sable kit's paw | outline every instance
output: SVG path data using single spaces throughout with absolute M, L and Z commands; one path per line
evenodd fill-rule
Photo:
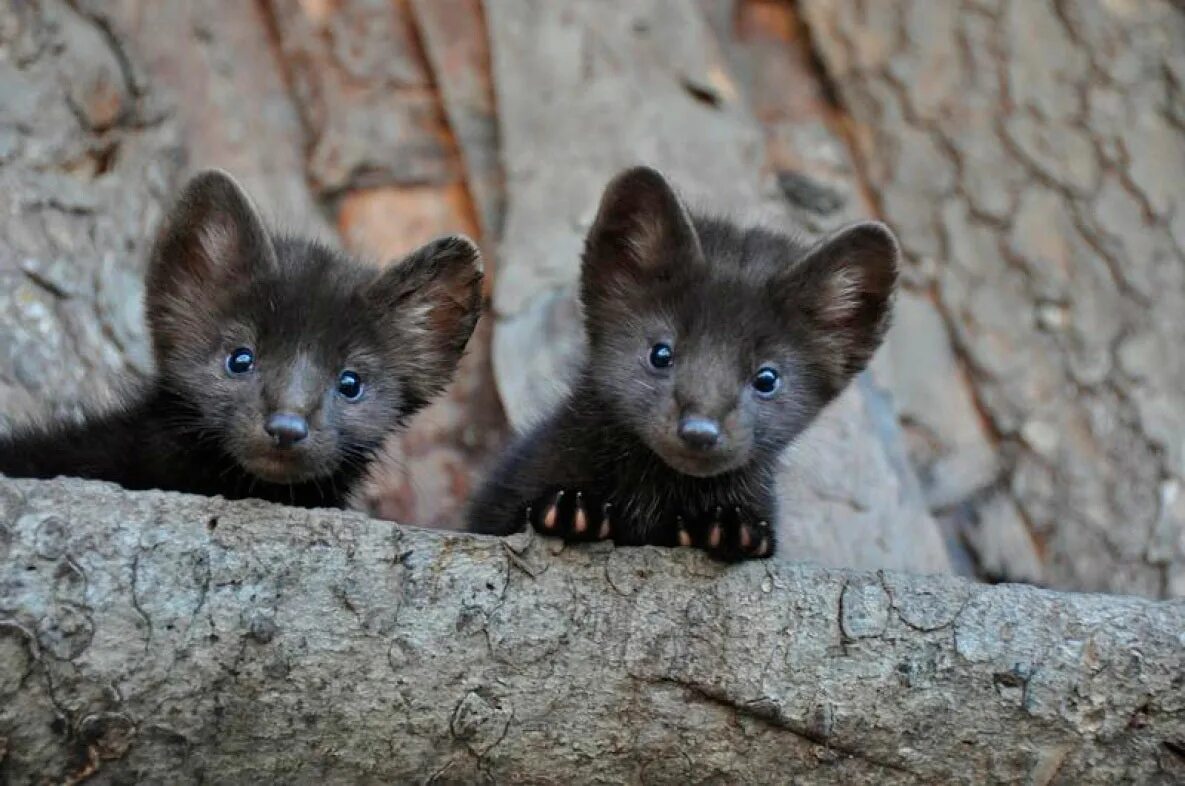
M 676 521 L 676 541 L 679 546 L 701 548 L 715 559 L 727 562 L 766 558 L 772 556 L 775 550 L 775 535 L 770 521 L 756 518 L 740 508 L 717 508 L 707 515 L 681 516 Z
M 613 535 L 612 505 L 576 489 L 561 489 L 541 497 L 528 506 L 525 514 L 528 522 L 540 534 L 562 538 L 567 541 L 594 541 L 611 539 Z

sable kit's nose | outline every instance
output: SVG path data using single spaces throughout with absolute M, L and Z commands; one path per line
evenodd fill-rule
M 264 425 L 265 430 L 275 441 L 278 446 L 284 448 L 289 447 L 305 439 L 308 435 L 308 424 L 304 417 L 290 413 L 275 413 L 268 417 Z
M 679 422 L 678 435 L 685 444 L 696 450 L 708 450 L 712 448 L 718 443 L 720 436 L 720 429 L 718 424 L 712 419 L 694 416 L 686 416 Z

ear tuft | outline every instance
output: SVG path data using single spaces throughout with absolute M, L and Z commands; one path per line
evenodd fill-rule
M 862 222 L 844 228 L 823 239 L 810 250 L 792 274 L 804 289 L 805 310 L 812 318 L 831 351 L 830 365 L 844 382 L 864 368 L 882 341 L 890 320 L 891 300 L 897 282 L 900 255 L 897 241 L 891 230 L 881 222 Z
M 638 166 L 618 174 L 606 187 L 596 217 L 586 240 L 582 271 L 582 291 L 586 304 L 662 275 L 677 265 L 702 258 L 697 236 L 688 211 L 664 176 L 650 167 Z
M 273 272 L 277 266 L 276 255 L 270 238 L 250 198 L 238 183 L 226 172 L 214 169 L 201 172 L 189 180 L 160 227 L 150 258 L 146 279 L 146 297 L 148 316 L 159 361 L 192 325 L 191 314 L 213 311 L 214 302 L 228 291 L 244 285 L 255 277 Z
M 390 266 L 370 285 L 365 294 L 388 341 L 403 354 L 410 354 L 411 370 L 406 381 L 417 399 L 416 406 L 422 405 L 449 383 L 481 312 L 483 268 L 480 251 L 472 241 L 460 234 L 433 240 Z

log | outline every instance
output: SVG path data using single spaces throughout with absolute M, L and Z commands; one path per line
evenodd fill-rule
M 351 513 L 306 510 L 163 493 L 128 493 L 106 483 L 0 481 L 0 779 L 7 783 L 645 783 L 1046 784 L 1179 783 L 1185 775 L 1185 603 L 971 584 L 955 577 L 850 572 L 768 561 L 724 568 L 689 550 L 592 546 L 556 550 L 524 534 L 506 540 L 396 526 Z

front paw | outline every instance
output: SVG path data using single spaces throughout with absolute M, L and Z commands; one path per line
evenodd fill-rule
M 612 520 L 612 504 L 576 489 L 559 489 L 535 500 L 526 508 L 526 519 L 536 531 L 544 535 L 562 538 L 567 541 L 594 541 L 610 539 L 613 533 Z
M 736 562 L 751 559 L 767 558 L 773 555 L 776 546 L 774 529 L 768 519 L 758 518 L 742 508 L 717 508 L 706 515 L 680 516 L 676 522 L 676 541 L 679 546 L 701 548 L 713 558 L 725 562 Z

